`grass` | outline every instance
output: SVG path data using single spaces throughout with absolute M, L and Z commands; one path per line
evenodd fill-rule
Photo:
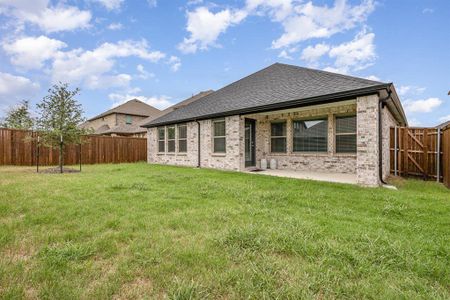
M 195 299 L 213 298 L 226 299 L 328 299 L 332 298 L 413 299 L 450 299 L 450 191 L 437 183 L 409 180 L 401 182 L 399 190 L 371 189 L 348 185 L 316 182 L 221 171 L 140 164 L 85 166 L 81 174 L 35 174 L 30 168 L 0 167 L 0 298 L 11 299 L 103 299 L 107 298 L 128 299 L 144 298 Z

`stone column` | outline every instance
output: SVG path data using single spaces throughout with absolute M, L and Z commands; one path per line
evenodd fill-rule
M 377 186 L 380 184 L 379 177 L 379 146 L 378 123 L 378 95 L 370 95 L 357 98 L 357 168 L 356 166 L 357 180 L 358 184 L 365 186 Z

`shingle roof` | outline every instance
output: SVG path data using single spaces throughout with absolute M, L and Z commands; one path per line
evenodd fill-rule
M 166 114 L 171 112 L 175 110 L 185 106 L 193 102 L 198 100 L 203 97 L 208 95 L 214 92 L 213 90 L 209 90 L 205 91 L 202 91 L 174 105 L 169 107 L 161 112 L 164 114 Z
M 148 127 L 205 118 L 242 112 L 250 112 L 256 108 L 277 106 L 281 107 L 293 101 L 303 101 L 308 104 L 316 97 L 372 88 L 386 86 L 386 83 L 333 73 L 285 64 L 276 63 L 226 86 L 192 103 L 153 120 L 143 126 Z
M 213 90 L 206 90 L 208 91 L 203 91 L 190 97 L 167 108 L 162 111 L 157 115 L 153 115 L 143 120 L 138 124 L 141 126 L 145 126 L 143 125 L 147 124 L 153 120 L 182 107 L 183 107 L 201 98 L 214 92 Z M 146 131 L 147 130 L 142 128 L 141 127 L 142 131 Z
M 162 112 L 156 108 L 136 99 L 132 99 L 120 105 L 109 110 L 90 119 L 88 121 L 94 120 L 114 113 L 126 114 L 130 115 L 143 116 L 147 117 L 148 116 L 158 115 Z

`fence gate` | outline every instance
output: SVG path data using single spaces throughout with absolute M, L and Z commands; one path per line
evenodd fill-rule
M 400 176 L 413 176 L 428 179 L 441 181 L 443 172 L 442 155 L 443 142 L 442 133 L 438 128 L 426 128 L 396 127 L 391 129 L 390 140 L 391 160 L 390 158 L 391 173 Z

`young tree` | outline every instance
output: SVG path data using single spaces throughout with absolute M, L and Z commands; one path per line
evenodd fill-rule
M 79 93 L 80 89 L 69 90 L 68 84 L 64 83 L 54 84 L 48 91 L 48 95 L 44 97 L 41 103 L 37 104 L 39 115 L 37 119 L 37 128 L 41 131 L 40 136 L 41 140 L 46 146 L 59 147 L 59 164 L 60 172 L 63 173 L 63 160 L 64 148 L 66 144 L 81 143 L 81 136 L 86 133 L 85 129 L 78 127 L 84 120 L 81 106 L 74 97 Z
M 15 106 L 12 106 L 7 112 L 3 122 L 0 125 L 0 127 L 3 127 L 17 129 L 24 129 L 28 130 L 33 128 L 34 122 L 29 110 L 29 101 L 24 100 Z

